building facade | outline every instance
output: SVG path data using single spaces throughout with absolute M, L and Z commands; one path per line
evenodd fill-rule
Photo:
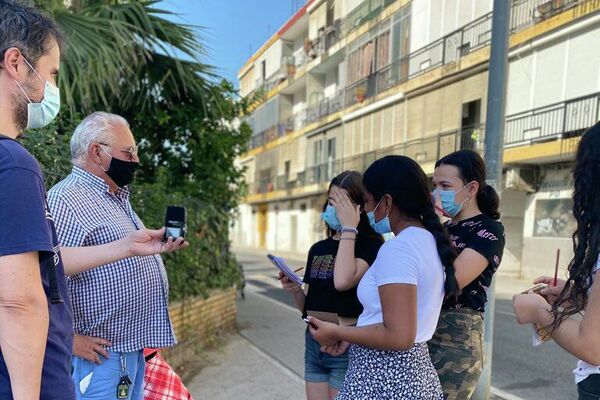
M 275 252 L 306 253 L 313 243 L 324 237 L 324 225 L 320 219 L 330 179 L 346 169 L 364 171 L 372 161 L 385 155 L 400 154 L 416 159 L 430 176 L 436 160 L 457 149 L 472 149 L 483 152 L 493 0 L 310 0 L 247 61 L 238 74 L 242 96 L 260 90 L 266 95 L 247 118 L 254 131 L 249 151 L 238 162 L 245 167 L 248 190 L 231 235 L 233 246 L 259 248 Z M 509 67 L 502 203 L 502 218 L 508 243 L 501 269 L 525 277 L 552 272 L 556 251 L 560 247 L 563 268 L 572 254 L 570 236 L 573 232 L 571 168 L 581 133 L 600 119 L 600 0 L 511 0 Z

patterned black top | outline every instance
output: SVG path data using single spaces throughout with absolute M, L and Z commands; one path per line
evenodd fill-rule
M 460 252 L 467 248 L 476 251 L 488 260 L 488 264 L 482 274 L 464 288 L 458 298 L 447 298 L 443 305 L 443 309 L 458 309 L 464 307 L 469 307 L 477 311 L 484 311 L 487 300 L 487 292 L 492 280 L 493 275 L 496 271 L 501 261 L 505 244 L 504 228 L 501 223 L 483 214 L 455 223 L 448 222 L 445 226 L 455 247 Z

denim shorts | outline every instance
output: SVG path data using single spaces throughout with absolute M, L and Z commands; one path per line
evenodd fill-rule
M 578 384 L 579 400 L 600 400 L 600 374 L 593 374 Z
M 348 352 L 336 357 L 320 351 L 320 344 L 314 340 L 308 330 L 305 332 L 305 382 L 327 382 L 330 387 L 339 390 L 341 387 L 349 364 Z

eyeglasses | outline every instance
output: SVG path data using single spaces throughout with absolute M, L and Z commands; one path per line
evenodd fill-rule
M 133 146 L 122 148 L 121 147 L 120 152 L 127 156 L 128 160 L 131 161 L 137 156 L 139 151 L 139 145 L 135 145 Z M 98 144 L 111 148 L 112 148 L 112 146 L 106 143 L 100 142 L 98 142 Z

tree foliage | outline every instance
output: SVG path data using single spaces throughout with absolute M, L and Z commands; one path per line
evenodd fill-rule
M 212 68 L 203 62 L 205 51 L 197 27 L 172 22 L 172 12 L 160 9 L 155 0 L 73 0 L 70 4 L 55 0 L 35 0 L 35 4 L 50 13 L 61 27 L 66 37 L 67 48 L 62 57 L 59 84 L 64 105 L 58 120 L 45 129 L 27 132 L 25 143 L 41 162 L 49 187 L 67 175 L 71 168 L 68 142 L 75 127 L 82 117 L 94 111 L 108 111 L 123 115 L 129 122 L 140 147 L 141 168 L 132 187 L 132 204 L 147 226 L 161 226 L 164 222 L 164 210 L 167 205 L 179 204 L 187 206 L 190 248 L 166 257 L 173 299 L 207 292 L 209 288 L 233 284 L 238 277 L 236 262 L 229 250 L 229 227 L 232 213 L 238 203 L 244 186 L 242 169 L 236 166 L 235 159 L 244 152 L 251 134 L 250 127 L 239 119 L 256 99 L 240 99 L 231 83 L 217 78 Z

